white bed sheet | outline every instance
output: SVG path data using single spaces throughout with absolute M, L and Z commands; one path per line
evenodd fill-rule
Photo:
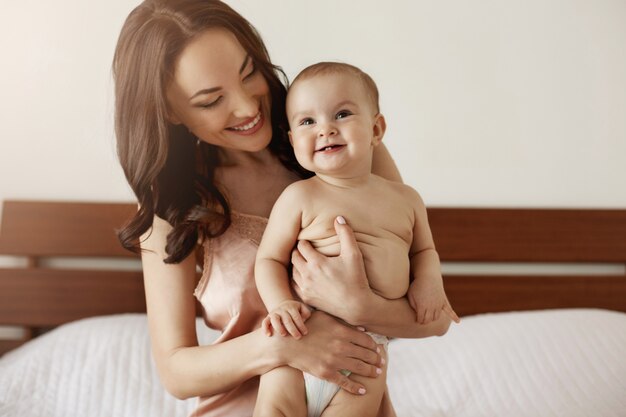
M 477 315 L 465 318 L 460 325 L 453 325 L 445 337 L 416 340 L 396 340 L 390 347 L 389 382 L 390 394 L 399 416 L 443 416 L 466 417 L 491 416 L 524 417 L 581 417 L 585 416 L 606 417 L 626 417 L 626 314 L 603 310 L 589 310 L 575 309 Z
M 493 416 L 522 417 L 580 416 L 623 417 L 626 413 L 626 314 L 602 310 L 547 310 L 544 311 L 491 314 L 465 317 L 460 325 L 453 325 L 445 337 L 417 340 L 394 340 L 390 345 L 389 386 L 392 399 L 399 417 L 446 416 L 456 417 Z M 195 400 L 179 401 L 165 392 L 159 382 L 150 353 L 145 315 L 120 315 L 87 319 L 65 325 L 0 358 L 0 417 L 61 417 L 82 416 L 99 417 L 179 417 L 187 416 L 195 407 Z M 218 335 L 198 321 L 201 343 L 209 343 Z

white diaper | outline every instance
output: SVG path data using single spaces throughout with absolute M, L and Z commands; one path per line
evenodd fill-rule
M 319 417 L 335 395 L 339 391 L 340 387 L 337 385 L 313 376 L 305 372 L 304 375 L 307 403 L 308 417 Z M 388 341 L 387 337 L 375 333 L 367 332 L 374 340 L 378 344 L 384 346 L 385 350 L 387 349 Z M 346 376 L 351 374 L 349 371 L 342 371 Z

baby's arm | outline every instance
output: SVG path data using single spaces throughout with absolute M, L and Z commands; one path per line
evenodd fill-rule
M 460 321 L 457 315 L 451 307 L 444 290 L 439 257 L 436 251 L 431 231 L 428 222 L 426 209 L 422 199 L 416 191 L 412 190 L 412 196 L 415 220 L 413 235 L 413 240 L 410 251 L 411 273 L 412 280 L 407 295 L 410 304 L 416 312 L 416 321 L 422 324 L 426 324 L 438 320 L 439 316 L 442 311 L 446 313 L 456 322 Z
M 299 338 L 307 333 L 304 321 L 310 317 L 310 311 L 304 303 L 294 299 L 291 289 L 287 269 L 290 263 L 291 253 L 301 228 L 301 185 L 297 183 L 287 188 L 281 195 L 274 206 L 257 253 L 255 268 L 255 278 L 257 287 L 263 301 L 269 313 L 262 323 L 263 328 L 268 335 L 272 335 L 272 328 L 285 337 L 289 332 L 294 338 Z

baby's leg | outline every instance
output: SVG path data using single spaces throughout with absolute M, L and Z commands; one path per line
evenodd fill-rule
M 276 368 L 261 376 L 259 390 L 253 416 L 258 417 L 306 417 L 307 410 L 306 403 L 304 381 L 302 372 L 296 369 L 286 366 Z
M 359 376 L 353 374 L 350 378 L 364 385 L 366 389 L 366 395 L 356 395 L 348 393 L 344 390 L 340 390 L 333 398 L 328 406 L 321 415 L 321 417 L 374 417 L 378 415 L 379 410 L 386 387 L 386 379 L 388 359 L 386 351 L 383 348 L 381 354 L 385 359 L 386 363 L 381 368 L 382 374 L 375 378 L 371 378 Z

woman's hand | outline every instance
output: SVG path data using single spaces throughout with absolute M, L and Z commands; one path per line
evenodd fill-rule
M 382 373 L 380 367 L 385 363 L 379 352 L 384 352 L 369 335 L 360 330 L 355 329 L 320 311 L 315 311 L 307 322 L 308 334 L 298 340 L 291 337 L 273 337 L 269 339 L 275 343 L 274 348 L 283 363 L 297 369 L 338 385 L 343 389 L 353 394 L 364 394 L 364 386 L 339 372 L 346 369 L 354 374 L 369 377 L 376 377 Z
M 291 259 L 293 266 L 293 287 L 297 294 L 305 303 L 342 319 L 351 324 L 357 324 L 363 308 L 367 308 L 369 299 L 374 294 L 370 287 L 366 276 L 363 258 L 353 233 L 343 217 L 339 216 L 334 223 L 335 230 L 339 238 L 340 248 L 340 254 L 336 257 L 327 257 L 321 254 L 307 241 L 299 241 L 297 248 L 292 253 Z

